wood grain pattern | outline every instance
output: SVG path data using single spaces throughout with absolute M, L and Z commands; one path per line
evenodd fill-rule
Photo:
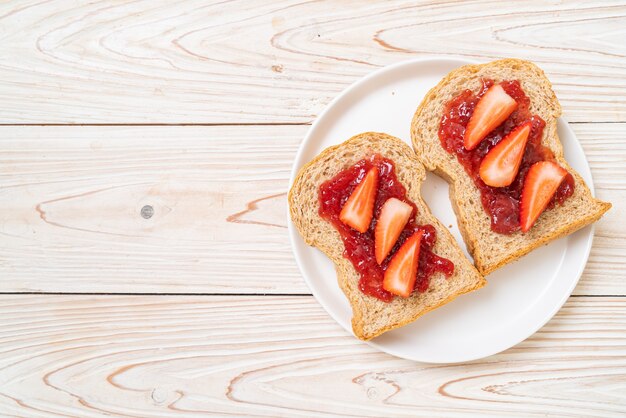
M 167 297 L 21 296 L 0 297 L 0 353 L 0 411 L 21 416 L 140 417 L 190 417 L 216 415 L 332 417 L 337 416 L 435 416 L 458 417 L 468 413 L 484 416 L 542 416 L 593 417 L 617 417 L 626 412 L 626 306 L 623 298 L 573 298 L 540 332 L 514 348 L 490 358 L 463 365 L 427 365 L 401 360 L 382 353 L 350 336 L 327 315 L 312 297 L 189 297 L 184 299 Z
M 626 79 L 624 31 L 626 24 L 626 4 L 620 1 L 510 2 L 400 1 L 354 3 L 292 0 L 271 2 L 142 1 L 93 2 L 18 0 L 0 3 L 0 36 L 3 46 L 0 56 L 0 123 L 309 123 L 343 88 L 374 69 L 406 59 L 433 55 L 460 56 L 485 61 L 507 56 L 530 58 L 547 71 L 570 121 L 626 121 Z
M 0 292 L 62 292 L 309 293 L 294 262 L 286 230 L 286 194 L 290 169 L 298 146 L 308 126 L 230 126 L 215 127 L 0 127 L 0 208 L 0 278 Z M 626 124 L 574 124 L 592 168 L 598 197 L 614 202 L 614 208 L 597 224 L 595 243 L 590 261 L 576 294 L 626 295 L 625 271 L 626 225 L 618 220 L 626 216 L 626 143 L 622 138 Z M 140 213 L 145 204 L 154 207 L 154 216 L 145 220 Z
M 290 167 L 305 127 L 245 127 L 5 127 L 0 157 L 0 276 L 7 278 L 0 286 L 3 291 L 128 292 L 285 293 L 304 290 L 287 240 L 285 196 Z M 154 207 L 154 216 L 145 220 L 140 213 L 145 204 Z

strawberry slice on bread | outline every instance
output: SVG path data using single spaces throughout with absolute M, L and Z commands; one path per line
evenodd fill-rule
M 568 172 L 556 163 L 551 161 L 540 161 L 531 166 L 524 181 L 520 205 L 520 224 L 522 232 L 527 232 L 537 220 L 543 211 L 545 210 L 559 186 L 568 174 Z
M 412 206 L 396 198 L 390 198 L 382 206 L 375 230 L 375 253 L 376 261 L 381 264 L 392 249 L 402 232 L 405 226 L 409 220 L 413 210 Z
M 480 99 L 466 127 L 464 135 L 464 147 L 468 150 L 474 149 L 488 134 L 505 121 L 518 106 L 517 102 L 510 96 L 505 91 L 501 85 L 497 84 L 489 88 L 485 94 Z
M 419 262 L 420 245 L 423 234 L 423 231 L 418 231 L 409 237 L 392 258 L 384 275 L 383 286 L 384 289 L 396 295 L 404 297 L 409 297 L 414 288 Z
M 340 220 L 347 225 L 362 233 L 367 231 L 371 222 L 375 202 L 378 183 L 378 169 L 375 167 L 368 171 L 362 180 L 353 191 L 340 212 Z
M 479 174 L 484 183 L 493 187 L 504 187 L 510 185 L 514 180 L 517 175 L 524 153 L 526 145 L 531 129 L 531 122 L 526 122 L 516 128 L 512 131 L 492 148 L 482 160 L 479 170 Z

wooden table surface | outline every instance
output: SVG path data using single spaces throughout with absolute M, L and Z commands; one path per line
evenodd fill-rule
M 437 2 L 159 1 L 55 1 L 25 0 L 0 2 L 0 417 L 197 417 L 217 415 L 329 417 L 344 416 L 499 416 L 624 416 L 626 412 L 626 14 L 626 3 L 617 1 Z M 597 196 L 615 205 L 597 225 L 588 266 L 572 296 L 553 319 L 530 339 L 500 354 L 464 365 L 428 365 L 394 358 L 356 340 L 331 319 L 311 295 L 296 266 L 286 232 L 286 190 L 294 155 L 309 126 L 330 100 L 351 83 L 383 65 L 435 54 L 486 61 L 507 56 L 532 59 L 546 71 L 591 165 Z

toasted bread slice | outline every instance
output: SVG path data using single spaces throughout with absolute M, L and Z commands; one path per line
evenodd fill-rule
M 425 170 L 409 146 L 399 139 L 385 134 L 369 132 L 358 135 L 339 145 L 328 148 L 300 170 L 291 188 L 288 199 L 292 221 L 308 245 L 316 247 L 326 254 L 335 264 L 339 285 L 351 304 L 353 312 L 352 325 L 354 333 L 359 339 L 368 340 L 390 330 L 408 324 L 427 312 L 445 304 L 460 295 L 484 286 L 485 280 L 464 255 L 455 240 L 448 231 L 430 212 L 420 195 L 421 184 L 425 177 Z M 431 279 L 429 289 L 423 293 L 414 292 L 409 298 L 396 297 L 389 304 L 361 292 L 359 288 L 359 275 L 349 260 L 343 257 L 344 246 L 337 230 L 319 215 L 318 189 L 321 184 L 333 177 L 340 171 L 375 153 L 395 161 L 397 179 L 405 186 L 408 198 L 416 204 L 418 209 L 417 220 L 418 224 L 432 224 L 437 230 L 437 241 L 433 249 L 435 253 L 452 261 L 455 267 L 453 275 L 447 279 L 443 274 L 436 274 Z
M 463 237 L 479 271 L 485 276 L 500 267 L 521 257 L 534 249 L 573 232 L 596 221 L 610 208 L 611 204 L 595 199 L 579 174 L 570 167 L 564 158 L 562 146 L 557 133 L 557 119 L 561 114 L 561 107 L 544 72 L 531 62 L 515 59 L 505 59 L 480 65 L 467 65 L 451 72 L 436 86 L 428 92 L 414 115 L 411 127 L 412 142 L 417 155 L 427 169 L 445 178 L 450 185 L 450 196 Z M 441 145 L 438 135 L 440 120 L 446 104 L 464 89 L 478 91 L 482 78 L 493 79 L 496 83 L 505 80 L 519 80 L 524 91 L 531 101 L 530 111 L 544 119 L 546 123 L 541 144 L 550 148 L 559 164 L 573 175 L 575 182 L 575 192 L 561 206 L 545 211 L 527 233 L 516 232 L 511 235 L 498 234 L 491 230 L 489 217 L 481 204 L 480 193 L 454 154 L 448 154 Z

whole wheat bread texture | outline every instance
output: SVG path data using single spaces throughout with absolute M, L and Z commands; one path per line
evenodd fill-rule
M 557 119 L 561 114 L 561 107 L 544 72 L 531 62 L 515 59 L 504 59 L 480 65 L 467 65 L 451 72 L 436 86 L 429 91 L 418 108 L 412 121 L 411 134 L 413 145 L 418 157 L 427 168 L 446 179 L 450 185 L 450 196 L 463 237 L 479 271 L 485 275 L 551 241 L 569 234 L 598 220 L 612 205 L 595 199 L 579 174 L 574 171 L 564 159 L 562 147 L 557 131 Z M 482 78 L 493 79 L 496 83 L 505 80 L 519 80 L 523 89 L 531 101 L 530 112 L 540 116 L 546 123 L 541 143 L 551 149 L 560 165 L 572 174 L 575 180 L 575 192 L 563 204 L 543 213 L 533 227 L 526 233 L 517 232 L 510 235 L 494 233 L 490 227 L 490 220 L 481 203 L 480 193 L 455 156 L 445 151 L 437 135 L 445 104 L 466 88 L 475 92 L 479 90 Z
M 351 304 L 353 313 L 352 324 L 354 333 L 359 339 L 368 340 L 390 330 L 408 324 L 427 312 L 445 304 L 460 295 L 485 286 L 485 280 L 464 255 L 455 240 L 447 230 L 430 212 L 420 195 L 421 184 L 425 177 L 425 170 L 409 146 L 399 139 L 382 133 L 367 132 L 356 136 L 339 145 L 328 148 L 301 169 L 294 181 L 288 196 L 291 219 L 306 243 L 319 249 L 329 257 L 335 265 L 339 285 Z M 406 189 L 408 198 L 414 202 L 418 209 L 416 219 L 419 224 L 431 224 L 437 229 L 437 241 L 433 249 L 436 254 L 449 259 L 454 263 L 454 272 L 450 279 L 439 273 L 433 275 L 428 291 L 422 293 L 415 292 L 408 298 L 396 297 L 389 304 L 362 293 L 359 288 L 360 276 L 353 267 L 350 261 L 343 256 L 344 246 L 337 230 L 319 215 L 318 189 L 322 183 L 334 177 L 336 173 L 375 153 L 394 161 L 398 179 Z

